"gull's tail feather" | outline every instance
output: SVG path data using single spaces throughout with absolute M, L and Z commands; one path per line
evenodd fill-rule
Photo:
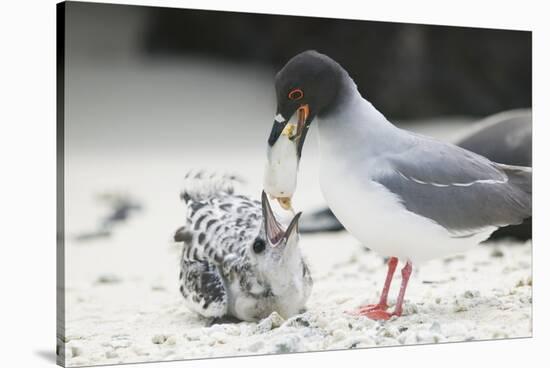
M 532 192 L 532 167 L 516 166 L 510 165 L 498 164 L 498 167 L 504 171 L 508 177 L 510 184 L 514 185 L 530 196 L 531 196 Z
M 514 192 L 514 196 L 518 205 L 518 210 L 523 216 L 525 218 L 532 216 L 532 168 L 528 167 L 497 164 L 499 168 L 505 172 L 508 178 L 508 183 L 516 189 Z
M 185 176 L 184 181 L 180 197 L 186 204 L 192 201 L 196 202 L 204 200 L 224 194 L 234 194 L 234 189 L 236 183 L 244 183 L 244 180 L 233 174 L 224 174 L 202 170 L 191 170 Z

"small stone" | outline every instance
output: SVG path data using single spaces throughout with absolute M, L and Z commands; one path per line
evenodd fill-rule
M 430 331 L 437 333 L 441 333 L 441 326 L 439 322 L 438 321 L 434 321 L 431 326 L 430 329 Z
M 362 336 L 358 338 L 349 339 L 348 347 L 351 348 L 359 348 L 373 346 L 375 345 L 375 341 L 371 338 L 367 336 Z
M 212 336 L 208 335 L 202 335 L 200 339 L 201 342 L 206 345 L 211 346 L 215 345 L 216 341 Z
M 311 324 L 309 320 L 304 316 L 300 315 L 295 317 L 288 320 L 285 324 L 285 326 L 296 327 L 310 327 Z
M 504 254 L 500 249 L 496 248 L 491 252 L 490 256 L 496 258 L 500 258 L 504 256 Z
M 532 279 L 533 278 L 529 277 L 525 279 L 520 279 L 516 284 L 516 288 L 527 286 L 532 286 Z
M 69 346 L 71 354 L 71 357 L 77 357 L 83 355 L 83 352 L 82 345 L 78 343 L 74 343 Z
M 346 337 L 346 333 L 345 331 L 341 329 L 337 329 L 332 332 L 332 335 L 334 339 L 334 341 L 338 341 L 342 340 Z
M 239 327 L 234 325 L 225 325 L 224 328 L 224 332 L 228 335 L 232 336 L 236 336 L 240 335 L 241 331 Z
M 111 359 L 118 358 L 119 356 L 116 350 L 109 350 L 105 353 L 106 357 L 106 358 Z
M 175 351 L 170 349 L 171 350 L 167 350 L 163 352 L 163 356 L 166 358 L 175 354 Z
M 139 346 L 134 346 L 132 350 L 133 350 L 136 355 L 141 356 L 146 356 L 150 355 L 149 351 L 143 347 Z
M 391 338 L 396 338 L 400 333 L 398 329 L 396 327 L 392 326 L 389 326 L 381 330 L 380 335 L 384 337 Z
M 265 345 L 263 341 L 259 340 L 261 341 L 257 341 L 249 346 L 248 349 L 251 352 L 255 352 L 253 353 L 260 351 L 264 346 Z
M 217 342 L 222 344 L 227 342 L 227 335 L 224 333 L 220 332 L 216 332 L 212 334 L 211 333 L 211 337 Z
M 410 331 L 406 331 L 404 332 L 398 336 L 397 340 L 400 344 L 405 345 L 412 345 L 416 343 L 417 342 L 415 334 Z
M 416 338 L 418 343 L 435 343 L 439 342 L 439 337 L 438 339 L 437 335 L 430 331 L 425 330 L 421 330 L 416 333 Z
M 124 348 L 128 348 L 131 344 L 132 343 L 128 340 L 113 340 L 110 345 L 114 348 L 117 349 Z
M 257 332 L 262 333 L 275 329 L 281 326 L 285 321 L 277 312 L 273 312 L 267 317 L 259 322 L 256 328 Z
M 464 292 L 463 297 L 468 299 L 472 299 L 480 296 L 480 292 L 478 291 L 474 291 L 468 290 Z
M 185 332 L 184 337 L 189 341 L 198 341 L 200 340 L 202 335 L 199 331 L 195 330 L 190 330 Z
M 492 338 L 495 339 L 505 339 L 509 337 L 509 336 L 506 332 L 502 331 L 497 331 L 493 333 Z
M 177 344 L 177 340 L 176 336 L 172 335 L 170 335 L 166 340 L 166 344 L 171 345 L 172 345 L 172 346 Z
M 418 307 L 416 303 L 407 303 L 404 307 L 404 315 L 410 315 L 417 314 L 418 312 Z
M 114 274 L 103 274 L 105 275 L 100 275 L 96 281 L 99 284 L 112 284 L 119 283 L 123 280 L 120 277 Z
M 164 344 L 162 343 L 166 342 L 167 338 L 165 335 L 159 334 L 158 335 L 154 335 L 152 339 L 152 343 L 155 344 Z
M 343 318 L 339 318 L 330 323 L 329 328 L 331 330 L 344 329 L 348 329 L 348 322 L 347 320 Z
M 280 340 L 279 342 L 275 343 L 275 353 L 289 353 L 296 352 L 301 350 L 301 338 L 297 335 L 288 335 L 290 336 L 285 336 L 284 339 Z
M 455 313 L 466 312 L 468 309 L 468 307 L 464 305 L 460 304 L 458 304 L 454 307 L 454 311 Z

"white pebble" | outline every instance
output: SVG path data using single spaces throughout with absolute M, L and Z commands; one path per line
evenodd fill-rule
M 434 333 L 426 330 L 421 330 L 416 332 L 416 339 L 418 343 L 432 343 L 437 342 Z
M 196 330 L 188 330 L 190 331 L 186 331 L 185 335 L 184 335 L 187 340 L 192 341 L 199 341 L 203 335 L 200 331 Z
M 416 336 L 413 332 L 409 331 L 405 331 L 399 335 L 397 339 L 400 344 L 407 345 L 412 345 L 416 343 L 417 342 L 416 337 Z
M 349 329 L 349 323 L 346 319 L 342 318 L 339 318 L 330 323 L 329 328 L 331 330 L 345 329 L 345 330 Z
M 81 344 L 79 343 L 72 343 L 70 346 L 71 357 L 77 357 L 83 355 L 83 349 Z
M 337 329 L 332 332 L 332 336 L 333 336 L 335 342 L 338 341 L 342 340 L 346 337 L 346 333 L 345 331 L 341 329 Z
M 257 352 L 261 350 L 264 346 L 265 345 L 263 341 L 259 340 L 261 341 L 257 341 L 249 346 L 248 349 L 251 352 Z
M 177 340 L 176 336 L 172 335 L 170 335 L 166 340 L 166 344 L 171 345 L 175 345 L 177 344 Z
M 116 349 L 122 348 L 126 348 L 130 346 L 131 344 L 132 343 L 128 340 L 113 340 L 115 341 L 111 341 L 111 346 Z
M 212 334 L 211 333 L 211 337 L 217 342 L 222 343 L 226 343 L 227 341 L 227 336 L 225 333 L 221 332 L 216 332 Z
M 258 323 L 256 330 L 257 333 L 265 333 L 269 331 L 279 327 L 283 324 L 285 320 L 276 312 L 273 312 L 267 317 Z
M 434 321 L 431 326 L 429 330 L 435 333 L 441 333 L 441 326 L 439 322 L 438 321 Z
M 105 354 L 108 359 L 118 358 L 119 356 L 116 350 L 108 350 Z

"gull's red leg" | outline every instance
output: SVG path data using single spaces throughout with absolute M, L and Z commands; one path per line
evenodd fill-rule
M 410 276 L 412 272 L 412 263 L 408 260 L 401 272 L 402 274 L 402 281 L 397 301 L 396 306 L 392 315 L 401 316 L 404 299 L 404 297 Z
M 395 257 L 391 257 L 388 261 L 388 269 L 387 274 L 384 285 L 381 295 L 380 300 L 378 304 L 373 304 L 359 307 L 359 311 L 367 310 L 380 309 L 385 310 L 388 308 L 387 301 L 388 295 L 393 277 L 396 268 L 399 260 Z
M 402 308 L 404 300 L 404 297 L 410 276 L 412 272 L 412 265 L 410 261 L 408 261 L 401 271 L 402 275 L 402 281 L 396 305 L 395 310 L 391 313 L 387 312 L 386 310 L 380 309 L 366 311 L 361 315 L 364 315 L 371 319 L 378 320 L 387 320 L 393 316 L 401 316 L 402 312 Z
M 365 313 L 370 311 L 379 310 L 385 311 L 388 307 L 387 302 L 388 295 L 393 277 L 396 268 L 399 260 L 395 257 L 391 257 L 388 262 L 388 269 L 387 274 L 384 285 L 381 295 L 380 300 L 378 304 L 373 304 L 362 306 L 356 311 L 351 312 L 351 314 L 358 315 L 365 315 Z

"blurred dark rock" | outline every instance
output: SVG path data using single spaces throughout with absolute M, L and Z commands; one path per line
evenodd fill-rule
M 117 193 L 103 193 L 98 196 L 97 200 L 108 208 L 108 210 L 105 216 L 99 219 L 97 228 L 93 230 L 81 233 L 76 235 L 74 239 L 81 242 L 111 237 L 114 227 L 120 224 L 127 221 L 134 213 L 142 210 L 142 206 L 135 199 L 128 195 Z
M 315 49 L 332 57 L 347 69 L 363 94 L 381 111 L 389 117 L 401 119 L 414 119 L 445 115 L 487 115 L 508 109 L 531 106 L 531 65 L 532 61 L 531 32 L 367 21 L 213 11 L 159 8 L 149 8 L 148 23 L 143 38 L 143 49 L 150 57 L 195 55 L 248 63 L 260 63 L 278 70 L 294 55 L 307 49 Z
M 464 148 L 482 155 L 495 162 L 513 165 L 532 167 L 532 113 L 530 109 L 525 109 L 521 110 L 509 111 L 488 117 L 479 123 L 479 129 L 461 140 L 456 144 Z M 532 219 L 531 217 L 524 220 L 523 224 L 507 226 L 500 228 L 491 235 L 490 240 L 500 239 L 509 237 L 524 240 L 532 239 Z

